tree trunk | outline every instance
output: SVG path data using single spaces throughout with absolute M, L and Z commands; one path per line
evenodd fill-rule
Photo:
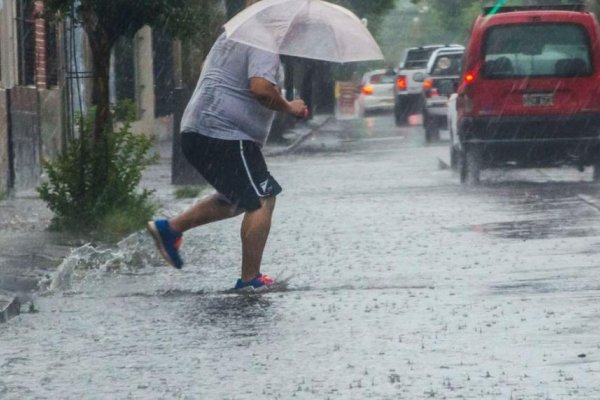
M 78 9 L 78 13 L 82 23 L 82 27 L 86 34 L 92 55 L 92 73 L 93 77 L 92 88 L 92 105 L 96 107 L 95 121 L 92 136 L 92 143 L 97 143 L 103 136 L 111 122 L 110 113 L 109 83 L 111 50 L 118 37 L 118 31 L 114 31 L 112 35 L 107 31 L 107 27 L 102 25 L 93 3 L 91 0 L 82 0 Z
M 111 127 L 109 88 L 110 61 L 112 45 L 106 36 L 96 32 L 88 33 L 92 57 L 93 81 L 92 88 L 92 103 L 96 108 L 94 129 L 92 135 L 93 142 L 97 142 L 102 137 L 105 131 Z

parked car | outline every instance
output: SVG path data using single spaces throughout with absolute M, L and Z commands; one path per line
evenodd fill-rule
M 572 4 L 559 6 L 502 7 L 497 14 L 489 17 L 490 7 L 474 23 L 466 52 L 464 71 L 456 100 L 456 141 L 452 142 L 454 150 L 460 157 L 461 182 L 478 183 L 481 169 L 495 166 L 512 165 L 520 167 L 540 167 L 570 164 L 582 169 L 587 166 L 594 166 L 593 180 L 600 180 L 600 48 L 600 28 L 593 14 L 585 10 L 583 5 Z
M 425 78 L 426 68 L 432 53 L 439 48 L 448 47 L 454 45 L 447 45 L 438 44 L 411 48 L 405 50 L 401 61 L 397 69 L 395 93 L 395 106 L 394 108 L 396 125 L 400 126 L 408 123 L 408 119 L 411 114 L 421 113 L 423 105 L 422 84 Z
M 361 81 L 360 89 L 360 93 L 358 97 L 358 108 L 361 115 L 364 115 L 370 112 L 378 110 L 392 110 L 394 106 L 395 71 L 391 70 L 379 69 L 365 73 Z
M 426 74 L 426 78 L 423 84 L 424 107 L 423 110 L 423 122 L 426 140 L 430 141 L 439 139 L 440 128 L 447 126 L 448 101 L 450 96 L 455 93 L 459 85 L 464 48 L 460 47 L 454 47 L 452 48 L 441 48 L 433 52 L 428 64 Z
M 458 95 L 457 93 L 453 93 L 450 97 L 447 104 L 447 128 L 449 132 L 450 142 L 450 165 L 453 170 L 457 170 L 459 165 L 460 154 L 459 153 L 461 146 L 457 133 L 458 130 L 457 125 L 457 108 L 456 106 Z

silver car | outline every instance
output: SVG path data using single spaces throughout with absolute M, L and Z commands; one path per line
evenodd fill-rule
M 464 48 L 460 47 L 455 48 L 445 48 L 439 49 L 433 52 L 427 66 L 426 77 L 423 83 L 423 95 L 424 99 L 423 118 L 426 140 L 430 141 L 439 139 L 439 132 L 441 127 L 447 127 L 448 101 L 451 95 L 456 92 L 460 79 L 462 64 L 464 53 Z
M 358 108 L 360 115 L 364 115 L 371 111 L 382 110 L 392 110 L 394 106 L 394 97 L 395 75 L 393 70 L 378 69 L 365 73 L 361 81 L 360 92 L 358 99 Z

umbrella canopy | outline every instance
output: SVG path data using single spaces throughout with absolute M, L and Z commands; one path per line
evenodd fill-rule
M 340 6 L 321 0 L 262 0 L 245 9 L 224 25 L 225 30 L 229 39 L 268 51 L 284 55 L 342 63 L 384 59 L 381 50 L 368 30 L 355 14 Z

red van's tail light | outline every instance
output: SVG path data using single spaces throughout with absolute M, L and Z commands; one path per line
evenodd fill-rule
M 403 91 L 407 89 L 407 80 L 406 76 L 404 76 L 400 75 L 402 76 L 398 76 L 396 80 L 396 85 L 398 90 Z
M 362 89 L 362 93 L 365 95 L 372 95 L 373 93 L 373 86 L 369 85 L 364 85 Z
M 475 81 L 476 76 L 474 72 L 469 72 L 465 74 L 464 80 L 465 84 L 469 85 Z

